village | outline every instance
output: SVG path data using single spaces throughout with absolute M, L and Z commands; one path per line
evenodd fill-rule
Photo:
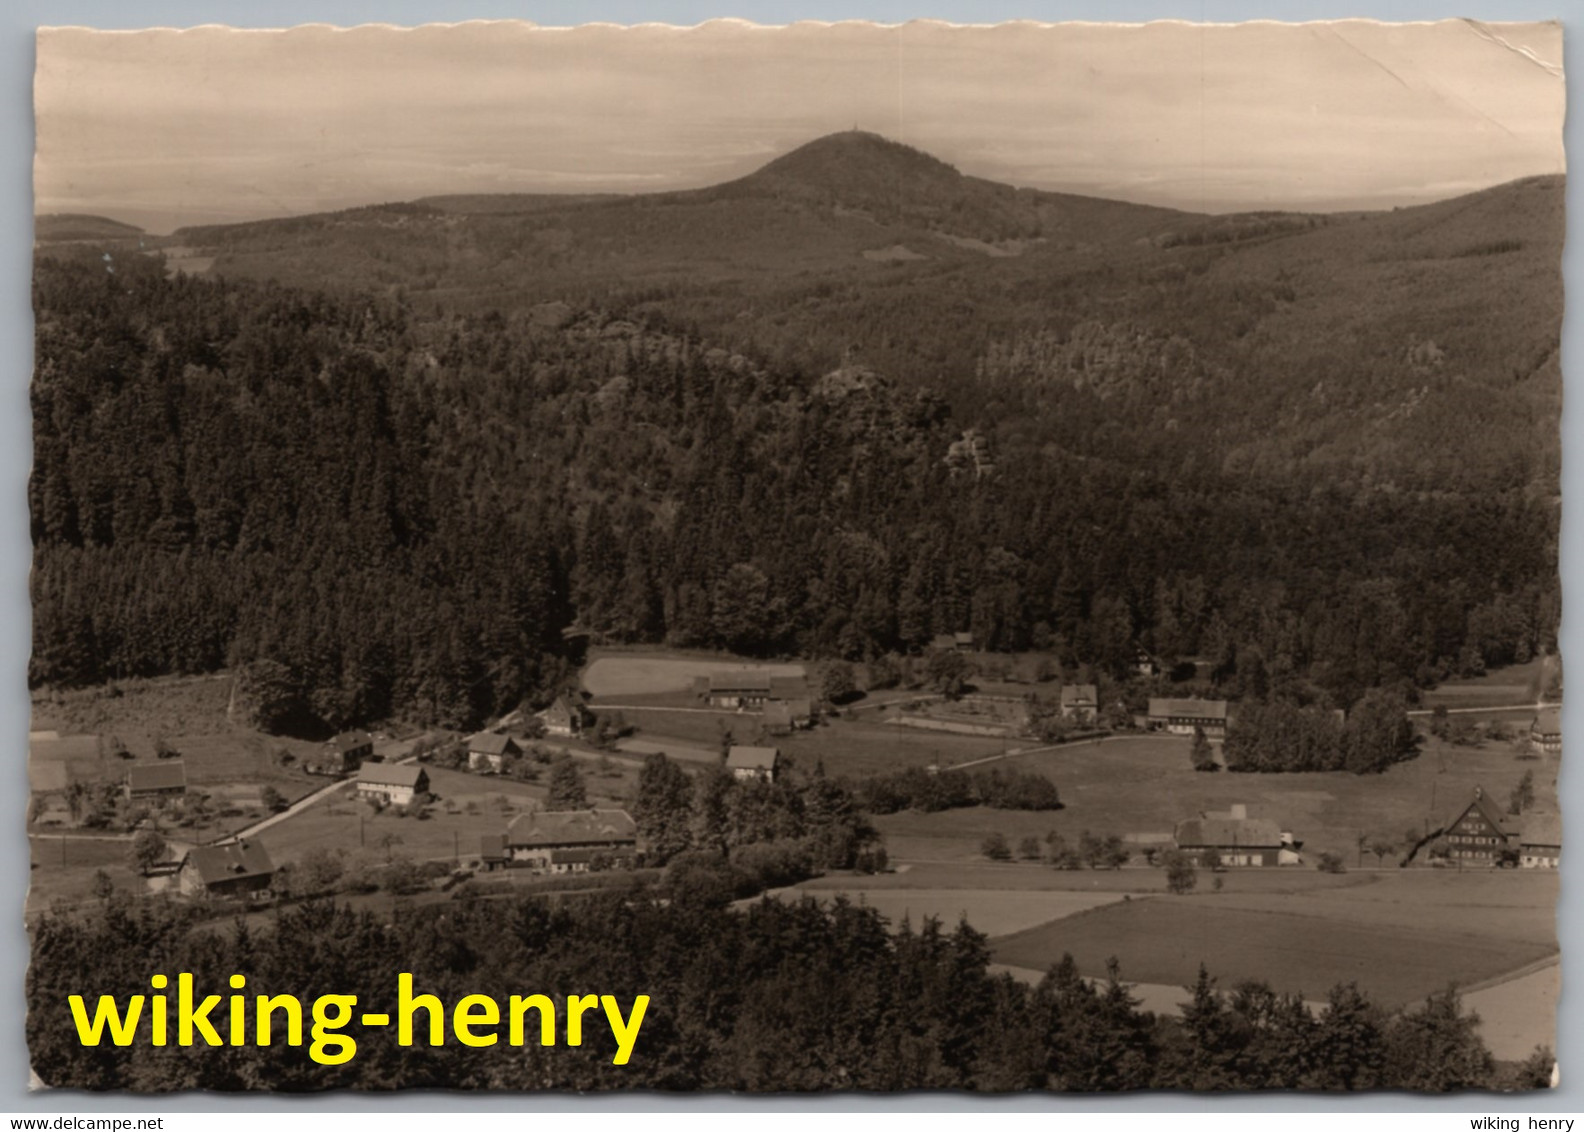
M 555 899 L 659 875 L 635 813 L 642 762 L 660 753 L 692 777 L 722 766 L 733 782 L 770 784 L 811 771 L 852 783 L 900 771 L 934 776 L 1021 771 L 1048 777 L 1060 790 L 1060 809 L 955 808 L 874 814 L 890 862 L 875 874 L 827 874 L 774 895 L 826 898 L 839 893 L 913 916 L 964 917 L 990 935 L 1009 972 L 1033 972 L 1075 946 L 1147 953 L 1146 937 L 1097 929 L 1139 903 L 1187 897 L 1194 915 L 1247 916 L 1251 909 L 1312 914 L 1316 899 L 1345 907 L 1328 923 L 1394 931 L 1456 913 L 1464 897 L 1442 878 L 1463 876 L 1480 901 L 1509 869 L 1503 901 L 1531 909 L 1511 947 L 1451 948 L 1425 979 L 1450 971 L 1473 985 L 1516 971 L 1554 978 L 1554 937 L 1546 933 L 1554 881 L 1519 884 L 1519 873 L 1555 875 L 1562 845 L 1553 792 L 1561 745 L 1559 709 L 1494 703 L 1478 694 L 1416 715 L 1423 753 L 1382 775 L 1227 773 L 1222 748 L 1238 705 L 1201 695 L 1146 695 L 1135 713 L 1107 682 L 1066 680 L 1038 659 L 975 655 L 970 639 L 938 639 L 913 673 L 880 690 L 860 665 L 757 664 L 729 657 L 614 650 L 595 655 L 576 686 L 468 736 L 425 730 L 346 731 L 322 742 L 269 740 L 241 733 L 123 742 L 122 737 L 35 730 L 31 758 L 32 910 L 89 908 L 116 892 L 190 902 L 224 916 L 330 893 L 388 914 L 413 903 L 541 892 Z M 1171 1001 L 1181 961 L 1141 954 L 1133 976 Z M 1267 916 L 1273 937 L 1244 944 L 1275 953 L 1291 945 L 1292 924 Z M 1232 976 L 1257 974 L 1265 960 L 1254 953 Z M 1162 684 L 1141 658 L 1138 683 Z M 1446 719 L 1467 720 L 1453 744 Z M 1031 945 L 1041 930 L 1059 943 Z M 220 703 L 222 680 L 204 692 Z

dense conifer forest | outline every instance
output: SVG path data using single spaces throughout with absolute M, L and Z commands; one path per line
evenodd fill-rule
M 1261 475 L 1201 456 L 1212 436 L 1160 425 L 1157 399 L 1133 382 L 1126 397 L 1081 382 L 1009 411 L 988 476 L 947 463 L 967 423 L 951 404 L 962 393 L 880 372 L 853 357 L 825 373 L 723 346 L 649 308 L 539 304 L 505 313 L 434 313 L 394 296 L 169 275 L 158 257 L 60 248 L 38 258 L 33 509 L 36 684 L 67 685 L 237 666 L 273 729 L 308 734 L 396 716 L 464 728 L 556 688 L 587 638 L 724 648 L 748 655 L 865 658 L 920 649 L 934 634 L 966 628 L 989 650 L 1051 649 L 1062 662 L 1122 673 L 1142 647 L 1163 658 L 1203 657 L 1222 693 L 1350 708 L 1371 687 L 1402 691 L 1552 649 L 1557 621 L 1556 508 L 1543 469 L 1482 491 L 1386 490 L 1316 476 L 1301 459 Z M 1035 374 L 1116 348 L 1080 325 L 1062 338 L 1027 339 Z M 1196 368 L 1187 347 L 1142 338 L 1151 365 L 1179 380 Z M 1005 387 L 1015 355 L 989 350 L 975 378 L 983 395 Z
M 1064 961 L 1035 988 L 990 973 L 986 938 L 964 923 L 951 930 L 934 921 L 892 928 L 872 908 L 765 900 L 738 912 L 682 891 L 664 905 L 635 892 L 553 906 L 538 900 L 479 900 L 418 909 L 390 923 L 321 901 L 283 912 L 268 926 L 218 924 L 190 931 L 196 911 L 156 902 L 109 901 L 94 921 L 50 915 L 36 925 L 27 1029 L 33 1067 L 45 1082 L 98 1090 L 585 1089 L 808 1091 L 921 1089 L 1111 1091 L 1151 1088 L 1197 1090 L 1530 1089 L 1547 1085 L 1549 1054 L 1498 1068 L 1450 990 L 1409 1011 L 1383 1010 L 1350 985 L 1333 988 L 1319 1012 L 1256 983 L 1222 990 L 1203 972 L 1180 1019 L 1144 1013 L 1117 978 L 1091 985 Z M 612 994 L 626 1007 L 638 993 L 652 996 L 628 1065 L 612 1065 L 615 1043 L 604 1025 L 589 1024 L 582 1044 L 470 1047 L 454 1040 L 430 1047 L 420 1011 L 416 1045 L 400 1046 L 394 1027 L 349 1029 L 359 1048 L 344 1065 L 322 1065 L 282 1039 L 268 1046 L 154 1047 L 147 1015 L 130 1045 L 81 1045 L 65 1003 L 69 994 L 147 995 L 151 974 L 190 972 L 201 992 L 229 995 L 229 977 L 242 973 L 250 995 L 357 994 L 359 1010 L 395 1011 L 399 973 L 412 973 L 414 989 L 452 1005 L 468 994 L 549 994 L 563 1013 L 567 994 Z M 213 1014 L 223 1029 L 229 1006 Z

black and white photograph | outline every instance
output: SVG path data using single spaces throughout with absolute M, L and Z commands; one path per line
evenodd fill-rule
M 679 1094 L 1528 1093 L 1558 1084 L 1562 371 L 1565 86 L 1560 22 L 801 22 L 716 19 L 694 26 L 480 22 L 37 31 L 32 309 L 26 1036 L 33 1088 L 136 1094 L 427 1090 Z

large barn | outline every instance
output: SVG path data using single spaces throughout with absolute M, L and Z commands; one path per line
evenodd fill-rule
M 1232 805 L 1227 812 L 1204 812 L 1198 817 L 1178 822 L 1174 838 L 1177 848 L 1200 862 L 1214 850 L 1222 865 L 1230 867 L 1267 867 L 1302 863 L 1298 843 L 1272 820 L 1248 817 L 1246 805 Z
M 1192 735 L 1196 729 L 1211 737 L 1224 737 L 1228 719 L 1228 705 L 1226 701 L 1191 698 L 1172 698 L 1150 697 L 1147 722 L 1151 728 L 1164 730 L 1176 734 Z
M 533 812 L 520 815 L 510 823 L 505 839 L 504 854 L 511 864 L 551 873 L 585 872 L 602 862 L 615 866 L 629 866 L 636 855 L 637 832 L 635 820 L 623 810 L 595 810 Z

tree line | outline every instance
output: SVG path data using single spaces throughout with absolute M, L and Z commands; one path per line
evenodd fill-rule
M 889 924 L 872 909 L 849 904 L 767 900 L 736 910 L 685 895 L 659 901 L 638 888 L 605 896 L 556 902 L 531 898 L 451 901 L 379 917 L 322 900 L 282 910 L 271 921 L 197 927 L 197 913 L 174 903 L 109 895 L 94 917 L 48 914 L 34 925 L 34 956 L 27 977 L 27 1038 L 33 1068 L 49 1087 L 146 1092 L 429 1088 L 462 1089 L 841 1091 L 924 1089 L 1103 1092 L 1151 1088 L 1196 1090 L 1534 1089 L 1547 1086 L 1553 1059 L 1546 1049 L 1517 1065 L 1497 1065 L 1452 990 L 1401 1010 L 1384 1009 L 1351 984 L 1333 988 L 1320 1011 L 1256 982 L 1221 991 L 1203 970 L 1180 1018 L 1143 1012 L 1113 963 L 1106 978 L 1092 983 L 1066 958 L 1033 987 L 991 972 L 987 939 L 966 924 Z M 548 993 L 561 1008 L 570 993 L 649 994 L 650 1005 L 629 1064 L 612 1066 L 615 1043 L 603 1028 L 589 1028 L 582 1045 L 471 1048 L 458 1044 L 398 1046 L 393 1027 L 362 1029 L 355 1058 L 340 1067 L 316 1064 L 302 1046 L 154 1047 L 145 1016 L 131 1045 L 82 1045 L 66 1005 L 70 994 L 146 995 L 151 973 L 181 973 L 222 994 L 232 974 L 244 975 L 249 992 L 293 995 L 306 1002 L 327 991 L 358 995 L 358 1009 L 394 1012 L 398 973 L 411 972 L 415 988 L 453 1004 L 467 994 Z
M 1378 773 L 1416 756 L 1421 742 L 1399 697 L 1375 691 L 1345 713 L 1281 701 L 1243 704 L 1228 722 L 1222 753 L 1229 771 L 1286 772 L 1346 771 L 1357 774 Z M 1202 755 L 1195 754 L 1195 769 L 1214 769 L 1214 763 L 1202 764 Z

